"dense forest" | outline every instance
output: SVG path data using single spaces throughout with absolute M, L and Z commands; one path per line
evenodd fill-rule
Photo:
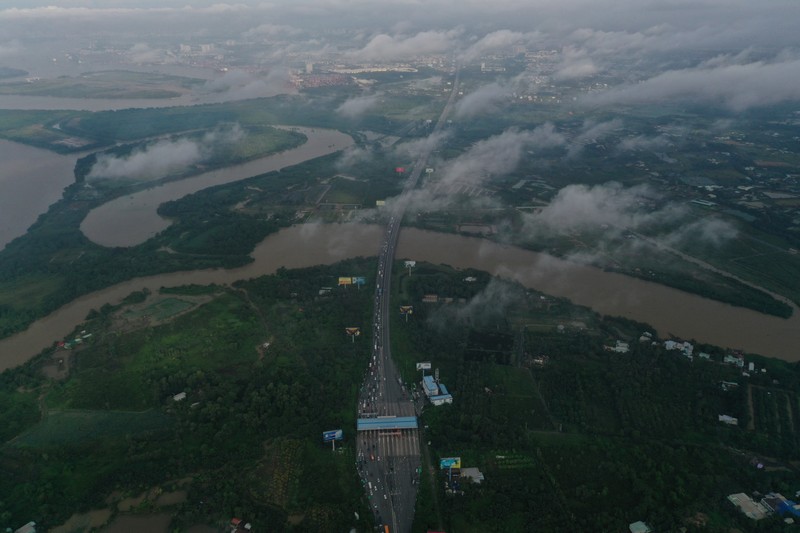
M 726 500 L 727 494 L 778 491 L 791 498 L 797 490 L 800 411 L 800 369 L 798 365 L 748 355 L 745 359 L 766 370 L 746 378 L 738 367 L 721 363 L 726 352 L 713 346 L 695 346 L 693 360 L 677 351 L 667 351 L 648 326 L 619 318 L 599 316 L 585 308 L 476 273 L 418 264 L 410 277 L 404 270 L 397 287 L 403 304 L 415 306 L 410 321 L 396 316 L 392 328 L 401 349 L 401 366 L 409 377 L 414 374 L 413 361 L 430 360 L 454 397 L 454 404 L 427 408 L 423 416 L 434 453 L 442 457 L 461 456 L 463 467 L 479 467 L 487 479 L 479 485 L 462 482 L 455 491 L 445 489 L 446 471 L 440 472 L 438 490 L 446 530 L 465 531 L 547 530 L 619 531 L 642 519 L 657 531 L 697 530 L 728 531 L 732 526 L 745 530 L 782 531 L 783 522 L 776 517 L 756 524 L 739 514 Z M 414 530 L 423 532 L 440 518 L 422 507 Z M 721 413 L 738 418 L 738 425 L 730 426 L 717 421 Z M 628 353 L 613 352 L 618 340 L 629 345 Z M 437 295 L 437 303 L 423 303 L 423 296 Z
M 367 528 L 368 514 L 353 463 L 356 394 L 369 355 L 369 342 L 350 342 L 344 327 L 369 323 L 369 291 L 339 289 L 321 296 L 319 287 L 332 285 L 340 274 L 370 276 L 375 262 L 359 260 L 328 267 L 289 271 L 237 284 L 235 288 L 220 287 L 173 289 L 163 294 L 134 294 L 122 305 L 98 310 L 79 328 L 94 334 L 71 352 L 63 349 L 2 375 L 0 402 L 9 407 L 1 412 L 4 443 L 0 460 L 0 525 L 21 524 L 32 518 L 45 528 L 59 524 L 72 514 L 105 507 L 121 495 L 134 495 L 156 486 L 169 490 L 182 486 L 186 500 L 172 510 L 178 530 L 199 522 L 219 526 L 234 516 L 242 516 L 262 529 L 320 531 Z M 336 454 L 321 444 L 321 431 L 342 427 L 347 438 Z M 189 302 L 190 308 L 148 326 L 146 316 L 156 319 L 165 302 Z M 45 379 L 41 370 L 59 358 L 68 360 L 69 375 L 60 379 Z M 361 512 L 362 522 L 354 521 L 354 512 Z M 183 402 L 172 398 L 185 392 Z M 189 476 L 188 486 L 179 482 Z
M 354 403 L 369 354 L 369 342 L 350 342 L 343 329 L 357 324 L 369 331 L 371 291 L 335 286 L 340 275 L 373 276 L 374 261 L 355 260 L 332 266 L 286 271 L 225 287 L 184 287 L 155 294 L 133 293 L 121 304 L 96 310 L 75 331 L 92 333 L 81 346 L 46 354 L 20 368 L 2 373 L 0 391 L 4 443 L 0 460 L 0 518 L 5 525 L 34 518 L 51 527 L 74 513 L 105 508 L 122 515 L 121 499 L 154 489 L 184 493 L 182 501 L 161 508 L 152 501 L 136 512 L 169 511 L 178 530 L 200 523 L 221 526 L 234 515 L 281 530 L 368 529 L 369 512 L 353 464 Z M 560 530 L 571 527 L 586 531 L 623 530 L 627 524 L 642 519 L 659 531 L 783 530 L 784 523 L 774 517 L 755 523 L 739 514 L 725 499 L 729 493 L 778 491 L 791 498 L 797 489 L 799 366 L 746 354 L 760 371 L 750 377 L 721 361 L 727 352 L 713 346 L 695 345 L 694 359 L 667 349 L 646 324 L 594 314 L 591 310 L 478 273 L 418 263 L 411 273 L 398 267 L 393 289 L 396 305 L 414 305 L 411 316 L 392 316 L 393 350 L 404 379 L 414 387 L 417 361 L 430 360 L 454 397 L 453 405 L 425 408 L 423 423 L 432 458 L 460 456 L 464 467 L 479 467 L 487 479 L 479 485 L 462 481 L 446 486 L 447 472 L 438 471 L 435 485 L 421 484 L 414 531 L 423 531 L 440 523 L 455 531 Z M 320 443 L 321 430 L 344 428 L 345 444 L 336 455 Z M 738 418 L 735 427 L 718 422 L 720 413 Z M 630 345 L 627 353 L 612 351 L 619 341 Z M 52 375 L 53 366 L 66 365 L 67 371 Z

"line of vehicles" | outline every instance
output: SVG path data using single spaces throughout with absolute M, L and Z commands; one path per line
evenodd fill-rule
M 388 224 L 380 252 L 374 297 L 373 326 L 373 352 L 360 392 L 357 409 L 360 417 L 407 416 L 416 411 L 399 376 L 392 363 L 389 336 L 390 281 L 400 225 L 408 200 L 408 192 L 415 188 L 429 156 L 430 150 L 418 157 Z M 402 451 L 403 435 L 399 433 L 383 440 L 387 450 L 379 449 L 377 435 L 360 434 L 358 438 L 358 458 L 356 462 L 375 515 L 376 523 L 383 524 L 384 533 L 389 533 L 391 525 L 393 531 L 403 533 L 411 530 L 417 491 L 415 475 L 418 471 L 420 460 L 418 448 L 414 446 L 414 452 Z M 434 129 L 434 134 L 440 130 L 453 103 L 457 90 L 459 78 L 457 69 L 452 92 Z M 409 439 L 417 438 L 416 430 L 405 430 Z M 386 461 L 381 462 L 381 453 Z

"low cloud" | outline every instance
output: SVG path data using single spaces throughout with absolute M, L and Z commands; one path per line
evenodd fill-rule
M 441 329 L 451 327 L 454 323 L 479 328 L 503 319 L 510 307 L 518 304 L 524 300 L 525 292 L 520 286 L 497 278 L 492 278 L 484 289 L 473 297 L 464 305 L 450 305 L 442 306 L 434 313 L 428 319 L 432 326 Z
M 478 142 L 461 155 L 448 161 L 429 160 L 428 165 L 437 169 L 431 177 L 424 177 L 422 186 L 386 203 L 388 208 L 393 209 L 395 204 L 401 204 L 413 212 L 432 212 L 451 208 L 457 205 L 459 209 L 488 209 L 502 207 L 483 187 L 491 178 L 504 175 L 516 169 L 525 155 L 540 150 L 563 146 L 567 141 L 549 122 L 531 130 L 510 129 L 500 134 Z M 439 134 L 416 142 L 400 145 L 399 150 L 412 149 L 405 153 L 406 157 L 414 157 L 441 143 L 445 138 L 445 134 Z
M 621 104 L 626 105 L 668 101 L 693 101 L 721 104 L 735 111 L 793 101 L 800 101 L 800 93 L 797 89 L 800 84 L 800 59 L 788 58 L 771 62 L 757 61 L 747 63 L 723 62 L 719 65 L 667 71 L 634 85 L 626 85 L 583 98 L 584 103 L 597 106 Z
M 130 60 L 134 63 L 143 64 L 156 63 L 160 64 L 169 63 L 174 63 L 176 60 L 175 56 L 166 50 L 155 48 L 151 48 L 147 43 L 137 43 L 130 48 L 127 54 Z
M 645 151 L 662 150 L 671 146 L 672 144 L 668 138 L 662 135 L 652 136 L 639 135 L 623 139 L 617 146 L 617 150 L 622 151 Z
M 439 148 L 449 137 L 449 133 L 441 131 L 426 137 L 407 142 L 401 143 L 394 146 L 394 153 L 399 158 L 406 158 L 413 160 L 424 154 L 433 152 Z
M 557 132 L 551 123 L 546 123 L 532 130 L 521 130 L 514 128 L 509 129 L 500 134 L 478 142 L 464 153 L 446 163 L 442 183 L 447 185 L 456 182 L 462 182 L 472 185 L 482 184 L 489 176 L 506 174 L 516 169 L 527 150 L 537 150 L 563 146 L 566 142 L 564 136 Z
M 295 93 L 295 89 L 291 86 L 289 69 L 281 67 L 275 67 L 264 76 L 257 76 L 238 70 L 231 71 L 218 78 L 209 81 L 195 90 L 195 94 L 203 101 L 216 102 L 242 100 L 275 96 L 279 94 Z
M 24 49 L 22 45 L 17 39 L 12 40 L 0 43 L 0 58 L 5 58 L 12 57 L 18 55 L 22 53 Z
M 342 103 L 335 111 L 342 116 L 349 118 L 356 118 L 378 105 L 380 101 L 381 95 L 377 94 L 370 94 L 372 95 L 357 96 L 349 99 Z
M 737 236 L 738 230 L 731 224 L 724 220 L 717 218 L 710 217 L 697 220 L 679 228 L 661 239 L 662 243 L 668 246 L 679 246 L 691 242 L 695 243 L 699 242 L 716 248 Z
M 206 159 L 216 147 L 238 141 L 244 136 L 244 132 L 236 125 L 218 128 L 204 135 L 199 141 L 185 138 L 173 140 L 162 140 L 134 150 L 127 156 L 119 157 L 109 154 L 100 154 L 87 177 L 91 179 L 104 178 L 142 180 L 158 179 L 183 170 Z
M 303 34 L 304 31 L 293 26 L 265 23 L 243 32 L 242 37 L 246 39 L 271 39 L 291 37 Z
M 487 34 L 474 43 L 462 53 L 461 58 L 464 61 L 471 61 L 479 58 L 487 53 L 507 49 L 515 45 L 521 45 L 530 46 L 541 40 L 544 36 L 539 32 L 530 32 L 524 33 L 505 29 L 501 29 Z
M 602 228 L 609 238 L 618 236 L 625 231 L 663 231 L 652 239 L 654 243 L 666 246 L 674 246 L 691 241 L 719 247 L 737 234 L 735 227 L 721 218 L 709 217 L 689 221 L 689 211 L 685 206 L 674 203 L 662 203 L 660 196 L 646 185 L 626 188 L 614 181 L 605 184 L 590 186 L 579 184 L 570 185 L 561 189 L 550 203 L 539 212 L 525 216 L 522 233 L 530 235 L 553 234 L 566 234 Z M 593 243 L 596 250 L 577 255 L 573 259 L 590 262 L 590 258 L 602 252 L 606 244 L 603 240 Z M 634 239 L 628 247 L 638 245 Z
M 597 74 L 600 70 L 592 59 L 585 50 L 572 47 L 565 47 L 562 51 L 561 62 L 558 66 L 556 71 L 553 75 L 553 79 L 561 81 L 577 79 L 589 77 Z
M 567 158 L 573 158 L 578 156 L 586 145 L 598 142 L 610 134 L 621 129 L 623 125 L 622 119 L 613 119 L 605 122 L 597 122 L 590 120 L 585 120 L 580 132 L 572 141 L 568 149 L 567 154 Z
M 346 171 L 359 164 L 363 163 L 372 159 L 373 154 L 369 149 L 361 147 L 356 144 L 354 144 L 342 151 L 340 156 L 336 163 L 336 167 L 341 171 Z
M 454 116 L 457 118 L 468 118 L 476 115 L 494 113 L 498 108 L 498 103 L 511 97 L 513 91 L 511 87 L 497 82 L 483 86 L 468 94 L 462 99 L 457 102 L 454 108 Z
M 412 57 L 429 54 L 440 54 L 450 51 L 455 45 L 458 32 L 451 29 L 451 31 L 430 31 L 420 32 L 412 36 L 400 35 L 393 36 L 385 34 L 376 35 L 362 48 L 349 54 L 355 59 L 365 61 L 389 61 L 406 60 Z
M 528 220 L 528 230 L 541 231 L 564 233 L 599 227 L 605 225 L 619 230 L 637 227 L 650 217 L 656 216 L 653 211 L 644 207 L 652 200 L 653 192 L 645 186 L 626 188 L 614 181 L 603 185 L 589 186 L 580 184 L 570 185 L 561 189 L 549 204 L 538 213 L 530 216 Z

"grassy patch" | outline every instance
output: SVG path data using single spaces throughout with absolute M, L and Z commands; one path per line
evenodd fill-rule
M 55 276 L 33 275 L 18 278 L 12 281 L 0 282 L 0 305 L 6 305 L 18 308 L 27 308 L 34 307 L 38 304 L 51 293 L 60 287 L 61 283 L 61 279 Z
M 171 427 L 172 419 L 159 411 L 132 412 L 110 411 L 76 411 L 70 410 L 52 412 L 43 420 L 28 431 L 16 438 L 12 443 L 16 447 L 46 448 L 58 445 L 70 445 L 95 440 L 120 437 L 165 429 Z
M 26 393 L 7 391 L 0 391 L 0 442 L 3 442 L 17 435 L 22 431 L 34 424 L 39 420 L 39 411 L 36 398 L 33 393 Z
M 127 318 L 137 318 L 145 316 L 149 316 L 158 321 L 162 321 L 181 312 L 191 308 L 195 305 L 190 302 L 176 298 L 166 298 L 155 302 L 140 310 L 127 310 L 122 314 Z
M 50 96 L 84 98 L 171 98 L 185 94 L 190 86 L 202 83 L 200 80 L 155 73 L 116 71 L 101 72 L 85 74 L 78 77 L 62 77 L 21 82 L 14 82 L 0 85 L 0 94 L 17 94 L 37 96 Z

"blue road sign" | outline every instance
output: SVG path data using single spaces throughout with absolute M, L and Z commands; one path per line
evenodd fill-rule
M 329 442 L 335 440 L 343 440 L 343 431 L 341 428 L 336 430 L 326 431 L 322 433 L 323 438 L 323 442 Z

